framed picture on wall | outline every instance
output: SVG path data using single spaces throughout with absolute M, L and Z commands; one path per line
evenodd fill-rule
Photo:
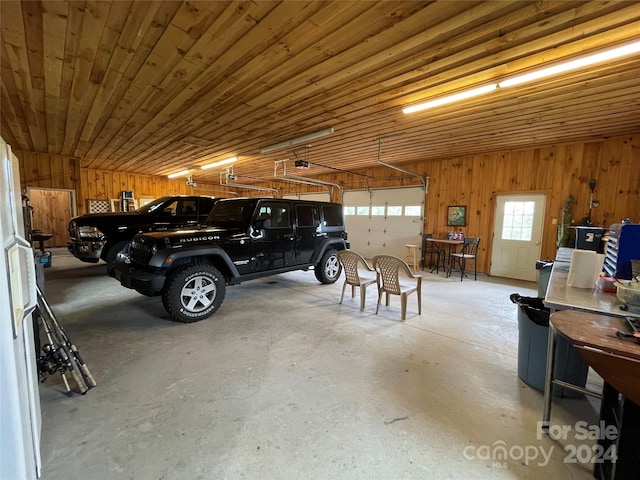
M 466 206 L 448 206 L 447 211 L 447 226 L 466 226 Z

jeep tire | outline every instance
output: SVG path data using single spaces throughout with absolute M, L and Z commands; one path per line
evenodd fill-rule
M 337 256 L 337 250 L 333 249 L 328 249 L 323 255 L 319 263 L 314 266 L 314 272 L 317 280 L 324 284 L 330 284 L 336 282 L 340 276 L 342 268 Z
M 202 320 L 214 314 L 223 302 L 226 291 L 226 281 L 217 268 L 211 265 L 203 264 L 187 265 L 176 269 L 167 279 L 162 295 L 163 306 L 170 316 L 172 320 L 183 323 L 190 323 Z

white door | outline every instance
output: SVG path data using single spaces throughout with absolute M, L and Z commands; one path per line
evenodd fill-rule
M 367 191 L 349 191 L 344 193 L 345 219 L 346 226 L 352 250 L 356 251 L 366 258 L 371 258 L 378 254 L 387 254 L 404 258 L 405 244 L 415 244 L 421 249 L 424 212 L 424 189 L 420 187 L 409 187 L 392 189 L 378 189 Z
M 497 195 L 490 274 L 496 276 L 532 281 L 536 281 L 536 272 L 535 265 L 540 256 L 545 204 L 545 195 L 540 194 L 530 195 Z

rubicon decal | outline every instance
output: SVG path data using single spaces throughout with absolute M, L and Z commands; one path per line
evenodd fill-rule
M 183 238 L 179 240 L 181 243 L 196 242 L 206 241 L 219 240 L 220 238 L 219 236 L 215 236 L 212 235 L 208 236 L 203 236 L 187 238 Z

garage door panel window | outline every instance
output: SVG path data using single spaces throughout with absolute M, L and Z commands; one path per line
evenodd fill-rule
M 352 216 L 356 214 L 356 210 L 355 207 L 351 206 L 345 206 L 344 209 L 344 215 L 347 216 Z
M 390 216 L 402 216 L 402 212 L 403 208 L 402 206 L 388 206 L 387 209 L 387 215 Z
M 385 214 L 385 207 L 383 206 L 372 206 L 371 209 L 371 215 L 374 216 L 384 216 Z
M 358 206 L 357 209 L 357 215 L 360 216 L 368 216 L 369 214 L 369 206 Z
M 419 217 L 421 216 L 422 208 L 421 206 L 415 206 L 407 205 L 409 206 L 405 206 L 405 216 L 414 216 Z

